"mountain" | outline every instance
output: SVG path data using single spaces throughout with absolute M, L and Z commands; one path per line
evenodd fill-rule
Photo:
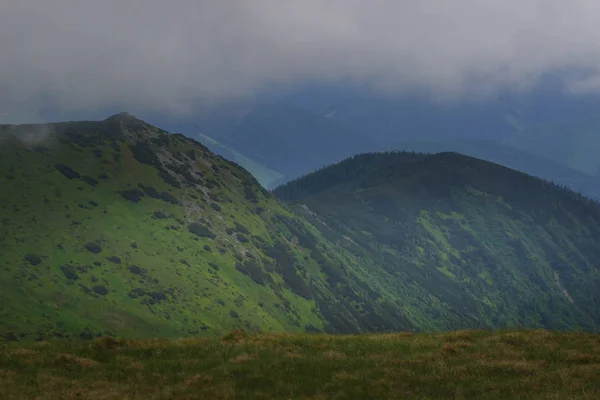
M 310 172 L 317 168 L 360 152 L 378 150 L 378 144 L 366 136 L 324 114 L 312 112 L 265 100 L 251 100 L 228 103 L 219 107 L 212 107 L 197 111 L 190 122 L 172 121 L 155 117 L 152 121 L 172 131 L 182 132 L 191 137 L 208 139 L 208 146 L 214 151 L 231 159 L 242 160 L 247 168 L 257 176 L 265 187 L 272 188 L 278 184 Z
M 499 142 L 557 163 L 562 164 L 590 175 L 597 175 L 600 171 L 600 158 L 596 156 L 600 151 L 600 95 L 573 94 L 562 77 L 555 74 L 548 74 L 527 91 L 514 93 L 499 93 L 483 98 L 463 98 L 444 102 L 408 94 L 400 95 L 378 93 L 364 87 L 348 85 L 310 86 L 280 91 L 272 94 L 272 101 L 309 112 L 331 115 L 331 119 L 371 138 L 384 148 L 401 141 L 415 141 L 442 142 L 458 140 Z
M 368 136 L 382 146 L 389 145 L 402 140 L 421 140 L 434 141 L 454 139 L 502 140 L 510 135 L 513 128 L 505 119 L 504 115 L 508 110 L 521 109 L 521 105 L 517 99 L 509 98 L 487 99 L 483 101 L 472 101 L 468 99 L 449 103 L 441 102 L 408 94 L 380 93 L 361 86 L 345 85 L 335 85 L 325 86 L 320 85 L 289 89 L 272 94 L 272 100 L 296 109 L 323 115 L 327 114 L 334 121 L 351 127 L 363 135 Z
M 280 184 L 351 155 L 394 148 L 400 142 L 453 143 L 446 151 L 461 152 L 495 162 L 583 191 L 588 195 L 597 197 L 600 178 L 600 141 L 599 96 L 573 95 L 559 76 L 548 76 L 526 93 L 502 93 L 484 98 L 466 98 L 443 102 L 408 94 L 383 94 L 358 85 L 321 85 L 273 90 L 249 100 L 227 102 L 217 105 L 198 106 L 192 116 L 170 122 L 159 117 L 152 120 L 160 126 L 198 138 L 210 138 L 209 147 L 215 152 L 239 163 L 254 174 L 265 187 L 271 189 Z M 521 158 L 518 162 L 505 162 L 507 157 Z M 598 178 L 590 187 L 589 176 Z M 464 146 L 469 142 L 477 142 L 475 150 L 472 145 Z M 523 157 L 531 157 L 530 162 L 522 162 Z M 581 173 L 579 177 L 574 177 L 576 171 Z M 518 151 L 522 154 L 505 154 Z M 560 170 L 557 164 L 567 167 Z
M 593 199 L 600 200 L 600 180 L 593 176 L 559 163 L 517 149 L 499 142 L 478 140 L 447 140 L 442 142 L 412 141 L 404 141 L 390 147 L 391 150 L 414 151 L 424 153 L 455 152 L 503 165 L 552 182 L 579 192 Z
M 600 282 L 600 205 L 574 192 L 499 165 L 455 153 L 425 154 L 392 152 L 356 156 L 279 187 L 273 192 L 280 198 L 294 203 L 298 212 L 303 212 L 327 238 L 340 241 L 344 238 L 356 254 L 378 260 L 388 275 L 380 279 L 397 293 L 408 319 L 436 327 L 483 326 L 542 326 L 561 329 L 590 329 L 596 331 L 600 328 L 600 297 L 597 290 Z
M 428 155 L 405 153 L 365 154 L 328 167 L 274 191 L 278 198 L 264 189 L 245 169 L 212 153 L 200 143 L 181 134 L 171 134 L 123 112 L 105 120 L 34 125 L 0 125 L 0 335 L 9 340 L 44 339 L 54 337 L 90 337 L 106 334 L 128 337 L 215 335 L 238 328 L 248 331 L 322 331 L 334 333 L 397 331 L 434 331 L 469 328 L 538 327 L 599 331 L 599 205 L 573 192 L 498 165 L 455 154 Z
M 246 170 L 208 151 L 202 144 L 179 134 L 170 134 L 124 113 L 100 121 L 0 127 L 0 335 L 8 338 L 89 337 L 107 332 L 121 336 L 177 336 L 197 334 L 216 334 L 237 328 L 253 331 L 327 330 L 332 332 L 414 328 L 411 323 L 394 311 L 393 301 L 353 276 L 344 277 L 344 287 L 334 288 L 320 269 L 325 268 L 340 272 L 356 268 L 348 263 L 343 249 L 338 250 L 266 192 Z
M 505 143 L 530 153 L 550 159 L 591 175 L 598 175 L 600 171 L 600 159 L 598 155 L 600 151 L 600 101 L 590 101 L 590 103 L 583 105 L 579 109 L 560 112 L 556 115 L 550 114 L 547 120 L 532 124 L 524 124 L 523 129 L 504 139 Z

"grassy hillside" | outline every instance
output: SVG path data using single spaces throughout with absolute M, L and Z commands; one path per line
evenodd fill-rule
M 59 337 L 92 337 L 107 333 L 127 337 L 214 335 L 238 327 L 250 331 L 300 331 L 305 330 L 352 331 L 407 328 L 411 325 L 385 308 L 387 304 L 380 295 L 363 296 L 369 285 L 346 287 L 344 294 L 357 299 L 356 304 L 345 301 L 336 289 L 332 289 L 321 268 L 346 262 L 339 253 L 308 249 L 298 244 L 298 236 L 307 229 L 304 223 L 279 204 L 246 170 L 213 154 L 197 142 L 180 135 L 172 135 L 123 113 L 100 122 L 74 122 L 44 125 L 0 126 L 0 336 L 13 340 Z M 310 235 L 312 242 L 325 246 L 327 241 Z
M 461 331 L 441 334 L 398 334 L 351 336 L 335 336 L 298 334 L 245 336 L 235 332 L 220 339 L 196 339 L 128 341 L 104 339 L 91 342 L 60 342 L 23 345 L 0 345 L 0 398 L 16 400 L 23 399 L 217 399 L 442 399 L 600 399 L 600 339 L 597 335 L 553 333 L 543 331 L 507 332 Z
M 330 240 L 345 244 L 358 258 L 373 260 L 375 265 L 367 272 L 382 284 L 382 289 L 394 293 L 406 318 L 422 329 L 456 329 L 467 326 L 500 327 L 519 326 L 570 329 L 600 330 L 600 227 L 600 205 L 580 195 L 502 166 L 453 153 L 431 155 L 404 153 L 380 153 L 360 155 L 321 170 L 278 188 L 274 193 L 281 198 L 295 203 L 297 212 L 304 215 Z
M 194 140 L 157 129 L 125 113 L 101 121 L 0 127 L 0 336 L 11 341 L 55 338 L 91 338 L 105 334 L 132 338 L 149 337 L 214 336 L 238 327 L 250 332 L 284 332 L 319 331 L 338 333 L 397 331 L 436 331 L 469 328 L 538 327 L 599 331 L 600 286 L 599 205 L 573 193 L 503 167 L 458 155 L 381 154 L 360 156 L 318 172 L 276 191 L 278 195 L 293 202 L 284 206 L 242 168 L 217 156 Z

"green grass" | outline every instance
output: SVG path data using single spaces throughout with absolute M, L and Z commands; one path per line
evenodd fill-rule
M 598 399 L 600 395 L 600 336 L 591 334 L 532 331 L 457 331 L 443 334 L 394 334 L 339 336 L 296 334 L 267 334 L 247 336 L 241 332 L 234 332 L 221 338 L 203 339 L 194 338 L 174 340 L 158 339 L 127 341 L 104 338 L 89 342 L 45 342 L 25 345 L 13 344 L 0 345 L 0 398 L 13 399 L 286 399 L 486 399 Z

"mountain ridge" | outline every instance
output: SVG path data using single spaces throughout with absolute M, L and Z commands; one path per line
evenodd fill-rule
M 214 154 L 197 141 L 159 129 L 126 114 L 118 114 L 102 121 L 0 127 L 0 288 L 0 335 L 11 340 L 45 339 L 55 337 L 91 337 L 106 334 L 128 337 L 217 335 L 235 328 L 251 331 L 321 331 L 343 333 L 394 331 L 435 331 L 466 328 L 543 327 L 596 331 L 599 325 L 597 288 L 598 226 L 570 208 L 592 207 L 587 199 L 513 171 L 454 154 L 427 156 L 409 153 L 364 154 L 313 174 L 325 190 L 297 201 L 282 202 L 262 187 L 245 169 Z M 529 196 L 503 196 L 517 189 L 508 187 L 512 179 L 549 203 L 541 214 Z M 47 141 L 26 141 L 36 129 Z M 499 187 L 488 181 L 497 174 Z M 285 199 L 281 188 L 274 193 Z
M 600 184 L 593 176 L 567 166 L 498 142 L 486 141 L 467 141 L 455 140 L 453 141 L 428 142 L 408 141 L 402 142 L 390 147 L 390 150 L 415 151 L 425 153 L 437 153 L 447 151 L 452 151 L 503 165 L 513 169 L 521 171 L 533 176 L 539 177 L 582 193 L 589 197 L 600 200 Z

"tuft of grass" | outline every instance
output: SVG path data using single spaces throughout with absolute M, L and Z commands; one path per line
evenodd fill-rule
M 27 344 L 9 343 L 0 347 L 0 398 L 19 400 L 26 399 L 238 399 L 485 399 L 600 399 L 600 336 L 595 334 L 534 331 L 466 331 L 430 334 L 392 334 L 340 336 L 317 334 L 268 334 L 252 335 L 236 330 L 220 338 L 152 339 L 121 341 L 110 338 L 100 338 L 91 343 L 83 341 L 57 341 Z
M 221 338 L 222 341 L 226 343 L 238 343 L 243 341 L 248 338 L 248 336 L 245 332 L 240 329 L 237 329 L 233 331 L 229 333 L 228 333 Z
M 127 343 L 122 339 L 115 338 L 108 336 L 104 336 L 94 340 L 90 346 L 98 350 L 110 349 L 114 349 L 124 347 Z
M 69 354 L 60 354 L 56 356 L 56 360 L 58 364 L 65 367 L 74 366 L 84 368 L 96 367 L 99 363 L 93 360 L 85 358 L 79 357 Z

